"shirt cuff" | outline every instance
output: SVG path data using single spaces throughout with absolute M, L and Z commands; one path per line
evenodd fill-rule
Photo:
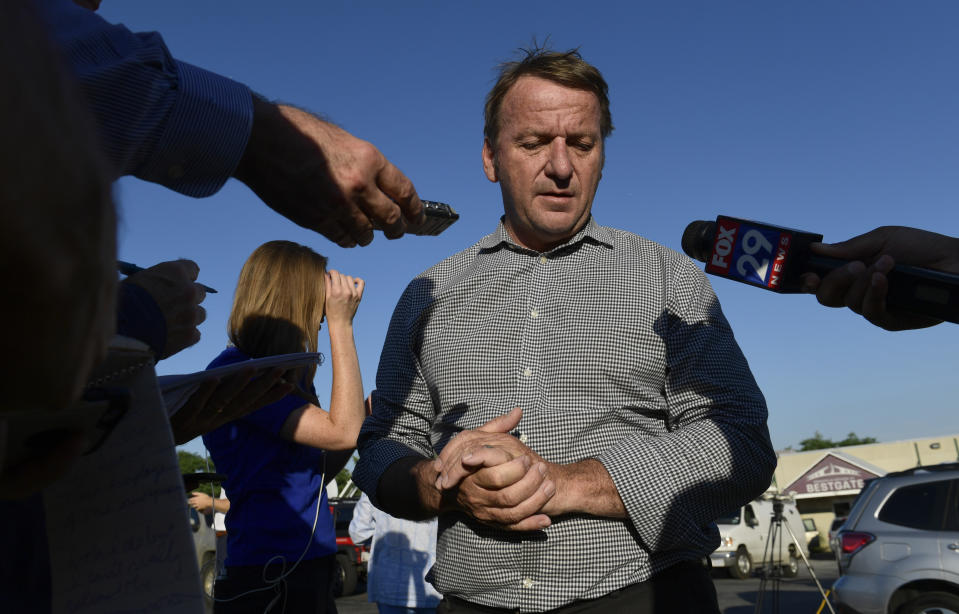
M 243 155 L 252 129 L 253 115 L 252 94 L 247 86 L 185 62 L 176 61 L 179 78 L 175 102 L 153 156 L 138 176 L 143 179 L 161 184 L 180 193 L 194 197 L 209 196 L 218 191 L 233 174 Z
M 424 460 L 428 457 L 399 442 L 387 439 L 381 439 L 364 446 L 361 442 L 359 447 L 360 457 L 354 469 L 351 477 L 356 485 L 366 494 L 375 507 L 380 507 L 377 490 L 383 474 L 392 464 L 404 458 L 413 457 Z
M 117 308 L 117 334 L 140 340 L 149 345 L 158 358 L 164 354 L 167 332 L 165 316 L 150 293 L 144 288 L 131 282 L 122 282 L 118 285 Z

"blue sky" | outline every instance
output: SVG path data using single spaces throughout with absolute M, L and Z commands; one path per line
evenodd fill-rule
M 910 225 L 955 235 L 959 232 L 959 89 L 955 77 L 959 4 L 944 0 L 905 3 L 877 1 L 499 2 L 200 2 L 128 3 L 105 0 L 99 13 L 134 30 L 161 31 L 174 56 L 246 83 L 263 95 L 309 108 L 379 147 L 414 182 L 421 197 L 453 204 L 462 219 L 439 237 L 376 238 L 369 247 L 345 250 L 273 213 L 235 180 L 210 199 L 194 200 L 131 178 L 119 181 L 120 257 L 144 266 L 182 256 L 199 262 L 202 282 L 221 291 L 204 302 L 208 315 L 199 344 L 157 365 L 161 374 L 198 371 L 226 345 L 225 325 L 239 268 L 255 246 L 275 238 L 301 242 L 330 257 L 331 267 L 367 279 L 367 292 L 356 319 L 356 337 L 366 392 L 373 389 L 377 362 L 391 311 L 407 282 L 418 273 L 490 232 L 502 211 L 498 185 L 487 182 L 481 167 L 482 101 L 494 78 L 494 67 L 535 38 L 561 50 L 577 46 L 608 80 L 615 131 L 607 143 L 606 167 L 592 211 L 600 223 L 632 231 L 678 250 L 687 223 L 724 214 L 822 233 L 827 241 L 839 241 L 882 224 Z M 886 441 L 959 432 L 957 391 L 959 327 L 952 325 L 896 334 L 876 329 L 848 311 L 823 308 L 810 296 L 783 296 L 712 277 L 717 296 L 770 406 L 769 428 L 776 448 L 793 445 L 817 431 L 838 440 L 851 431 Z M 317 370 L 319 399 L 329 400 L 329 366 Z M 320 334 L 321 350 L 328 354 L 328 336 Z M 198 439 L 184 449 L 203 452 Z

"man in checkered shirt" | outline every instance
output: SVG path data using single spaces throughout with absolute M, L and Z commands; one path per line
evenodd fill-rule
M 590 213 L 604 161 L 604 140 L 612 130 L 605 80 L 575 52 L 532 51 L 521 61 L 506 64 L 487 99 L 483 158 L 486 177 L 501 184 L 505 213 L 494 233 L 414 278 L 396 307 L 381 357 L 372 414 L 363 427 L 354 479 L 378 507 L 396 516 L 417 519 L 439 516 L 437 559 L 429 578 L 444 596 L 440 614 L 515 612 L 719 612 L 714 588 L 702 561 L 719 543 L 714 519 L 765 491 L 777 462 L 767 433 L 765 404 L 706 277 L 688 258 L 634 234 L 598 225 Z

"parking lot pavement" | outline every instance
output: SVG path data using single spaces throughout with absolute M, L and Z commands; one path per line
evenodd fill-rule
M 792 579 L 780 579 L 778 592 L 779 602 L 778 610 L 774 608 L 776 593 L 774 581 L 768 580 L 762 592 L 762 612 L 778 612 L 782 614 L 815 614 L 822 602 L 822 596 L 805 564 L 801 564 L 798 576 Z M 722 614 L 751 614 L 756 611 L 756 604 L 760 596 L 760 579 L 756 577 L 743 580 L 729 578 L 725 571 L 714 570 L 713 575 Z M 838 576 L 837 564 L 831 555 L 819 555 L 810 561 L 813 570 L 824 590 L 828 590 Z M 824 607 L 823 612 L 829 613 L 828 608 Z
M 368 601 L 364 584 L 358 584 L 357 590 L 353 595 L 341 597 L 335 600 L 338 614 L 377 614 L 378 611 L 376 605 Z
M 802 564 L 797 578 L 780 580 L 778 593 L 779 603 L 778 610 L 773 608 L 776 595 L 772 581 L 767 582 L 762 594 L 763 604 L 762 612 L 770 613 L 776 611 L 782 614 L 815 614 L 822 601 L 822 597 L 806 566 Z M 724 571 L 714 570 L 713 575 L 722 614 L 753 614 L 760 594 L 760 580 L 757 576 L 746 580 L 731 579 Z M 365 590 L 360 590 L 353 595 L 336 599 L 338 614 L 376 614 L 377 610 L 375 605 L 368 602 Z M 818 557 L 810 560 L 814 572 L 825 590 L 829 589 L 838 576 L 836 564 L 831 555 Z M 823 608 L 823 612 L 828 613 L 828 608 Z

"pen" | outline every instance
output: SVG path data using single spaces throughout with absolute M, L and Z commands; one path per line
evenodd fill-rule
M 120 273 L 129 276 L 144 270 L 146 270 L 141 267 L 133 263 L 117 260 L 117 268 Z M 217 293 L 217 290 L 198 282 L 196 283 L 208 293 Z

